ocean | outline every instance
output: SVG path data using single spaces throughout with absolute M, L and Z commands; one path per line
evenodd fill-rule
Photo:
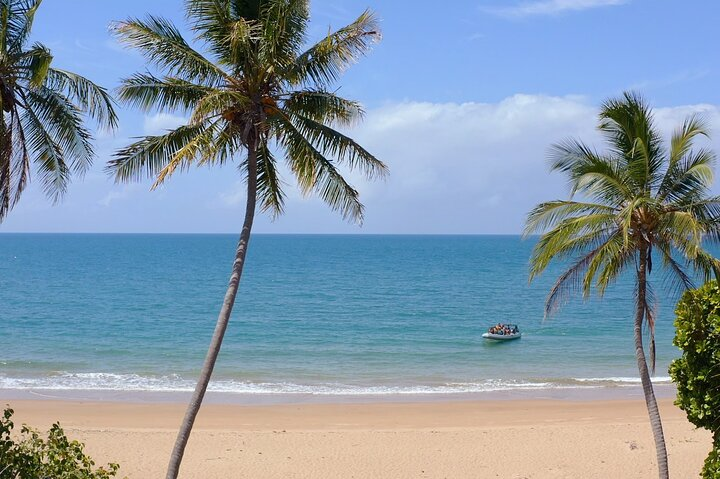
M 511 236 L 255 235 L 252 239 L 235 309 L 209 391 L 239 398 L 427 397 L 498 392 L 555 391 L 556 397 L 580 389 L 603 391 L 638 386 L 633 344 L 633 277 L 627 274 L 600 299 L 575 297 L 551 318 L 543 319 L 543 303 L 551 285 L 566 264 L 555 264 L 536 281 L 528 285 L 528 262 L 535 240 Z M 147 398 L 156 393 L 185 393 L 192 389 L 213 330 L 226 287 L 237 239 L 236 235 L 50 234 L 1 234 L 0 245 L 0 392 L 113 399 L 119 393 Z M 664 287 L 661 270 L 651 276 L 659 306 L 656 383 L 668 383 L 667 367 L 678 351 L 671 343 L 677 293 Z M 517 323 L 524 334 L 520 340 L 497 344 L 480 338 L 496 322 Z

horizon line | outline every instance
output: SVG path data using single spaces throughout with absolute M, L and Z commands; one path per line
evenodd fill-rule
M 302 236 L 523 236 L 523 233 L 314 233 L 292 232 L 279 232 L 275 233 L 263 232 L 253 232 L 252 235 Z M 239 235 L 239 232 L 86 232 L 82 231 L 76 232 L 31 232 L 17 231 L 1 232 L 0 230 L 0 235 L 195 235 L 199 236 L 224 235 Z

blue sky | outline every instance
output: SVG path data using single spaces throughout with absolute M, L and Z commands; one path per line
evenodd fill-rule
M 366 221 L 362 228 L 348 224 L 314 198 L 300 198 L 287 174 L 288 205 L 286 215 L 274 221 L 259 215 L 255 232 L 273 233 L 520 233 L 525 215 L 537 202 L 566 196 L 562 178 L 548 174 L 545 157 L 550 144 L 572 135 L 596 144 L 595 117 L 600 102 L 629 88 L 642 92 L 655 107 L 658 124 L 668 134 L 688 113 L 701 112 L 709 121 L 714 135 L 709 145 L 720 153 L 720 28 L 720 4 L 714 1 L 600 0 L 451 1 L 312 1 L 312 40 L 351 21 L 367 7 L 376 11 L 382 22 L 383 40 L 342 78 L 340 93 L 363 102 L 367 111 L 366 121 L 349 133 L 390 166 L 390 179 L 372 184 L 350 172 L 366 206 Z M 44 198 L 37 184 L 28 188 L 22 200 L 0 227 L 0 231 L 74 232 L 238 232 L 241 226 L 244 205 L 243 186 L 234 168 L 193 170 L 175 177 L 160 190 L 149 192 L 150 182 L 117 186 L 101 171 L 112 152 L 136 136 L 160 132 L 184 120 L 176 114 L 145 114 L 121 107 L 121 127 L 114 135 L 98 134 L 96 166 L 82 179 L 74 180 L 63 203 L 53 206 Z M 121 77 L 146 68 L 141 56 L 122 49 L 107 32 L 110 21 L 153 13 L 183 24 L 182 0 L 102 2 L 95 0 L 45 1 L 38 13 L 32 38 L 52 48 L 57 66 L 79 72 L 112 89 Z

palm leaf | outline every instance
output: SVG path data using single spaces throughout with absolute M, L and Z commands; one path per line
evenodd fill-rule
M 595 203 L 580 202 L 568 200 L 555 200 L 539 204 L 529 213 L 524 232 L 524 236 L 528 236 L 535 233 L 554 227 L 561 221 L 581 215 L 587 214 L 592 215 L 606 214 L 611 215 L 617 210 L 612 207 Z
M 26 42 L 32 28 L 36 12 L 43 0 L 17 0 L 13 3 L 11 11 L 12 25 L 8 36 L 8 40 L 6 46 L 8 52 L 15 54 L 21 51 Z
M 620 236 L 616 233 L 612 233 L 603 238 L 600 245 L 588 252 L 569 267 L 556 281 L 552 287 L 545 301 L 545 317 L 550 316 L 562 304 L 567 301 L 571 294 L 581 289 L 584 277 L 590 264 L 596 256 L 602 253 L 603 249 L 610 243 L 619 241 Z
M 627 177 L 616 160 L 598 154 L 582 143 L 574 140 L 567 140 L 552 146 L 549 156 L 552 170 L 566 173 L 569 179 L 571 194 L 582 193 L 614 206 L 619 205 L 631 198 L 633 193 L 627 182 Z
M 149 16 L 145 21 L 138 19 L 131 19 L 113 24 L 111 28 L 116 37 L 124 44 L 140 51 L 151 61 L 166 71 L 169 75 L 183 79 L 189 82 L 198 82 L 211 86 L 217 86 L 222 84 L 229 79 L 224 71 L 190 47 L 176 27 L 169 21 L 159 17 Z
M 359 169 L 369 178 L 384 177 L 387 172 L 387 167 L 379 160 L 349 137 L 338 132 L 330 127 L 311 119 L 289 111 L 284 111 L 287 117 L 299 133 L 325 156 L 330 156 L 342 163 L 346 163 L 351 169 Z
M 45 83 L 53 58 L 49 49 L 40 43 L 35 43 L 31 49 L 19 55 L 17 59 L 20 68 L 25 69 L 25 74 L 31 86 L 40 87 Z
M 367 10 L 352 23 L 325 37 L 298 57 L 291 68 L 291 74 L 296 83 L 313 83 L 317 85 L 327 85 L 335 82 L 345 69 L 368 51 L 372 45 L 379 40 L 380 36 L 377 18 L 371 11 Z
M 328 125 L 351 126 L 363 118 L 364 112 L 361 105 L 357 102 L 344 99 L 331 92 L 320 90 L 301 90 L 290 93 L 283 106 L 285 111 Z
M 259 42 L 258 59 L 266 68 L 273 68 L 279 70 L 286 70 L 293 64 L 299 53 L 305 39 L 305 34 L 309 16 L 307 0 L 265 0 L 260 5 L 260 22 L 262 26 L 262 41 Z
M 34 161 L 37 167 L 44 192 L 55 203 L 65 194 L 71 171 L 64 159 L 64 152 L 53 136 L 47 131 L 43 122 L 32 109 L 28 108 L 23 110 L 22 120 L 30 150 L 34 152 Z
M 282 120 L 283 126 L 279 141 L 287 152 L 289 166 L 295 176 L 302 191 L 306 194 L 314 190 L 318 195 L 332 210 L 340 212 L 343 218 L 352 220 L 361 225 L 363 218 L 363 206 L 360 202 L 358 192 L 348 184 L 332 163 L 319 151 L 313 145 L 291 122 Z
M 54 141 L 60 148 L 64 161 L 66 156 L 73 171 L 82 174 L 88 170 L 94 157 L 94 153 L 91 141 L 91 134 L 83 125 L 81 113 L 70 100 L 55 90 L 43 87 L 28 91 L 25 95 L 26 106 L 42 124 L 44 130 L 53 137 Z
M 213 90 L 207 87 L 189 82 L 178 78 L 165 76 L 161 78 L 148 74 L 136 74 L 121 81 L 121 86 L 118 92 L 120 100 L 131 106 L 134 106 L 146 111 L 150 111 L 154 109 L 175 111 L 179 110 L 186 112 L 193 109 L 195 105 Z
M 163 170 L 172 159 L 176 152 L 203 132 L 207 126 L 203 124 L 181 126 L 163 135 L 144 137 L 117 152 L 107 166 L 106 171 L 114 177 L 117 182 L 140 181 L 145 178 L 154 178 Z
M 101 127 L 111 129 L 117 128 L 118 120 L 114 108 L 114 102 L 106 89 L 97 85 L 83 76 L 64 70 L 50 68 L 47 77 L 48 82 L 46 88 L 60 93 L 81 110 L 95 120 Z
M 274 218 L 282 214 L 284 210 L 285 196 L 282 190 L 281 181 L 276 168 L 276 162 L 268 146 L 266 141 L 260 143 L 257 154 L 258 177 L 257 181 L 258 185 L 258 193 L 261 203 L 261 207 L 262 211 L 269 211 Z

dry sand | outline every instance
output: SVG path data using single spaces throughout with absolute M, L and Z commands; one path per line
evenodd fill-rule
M 573 401 L 541 400 L 455 402 L 275 405 L 270 406 L 206 405 L 201 412 L 187 449 L 181 473 L 182 478 L 582 478 L 657 478 L 653 441 L 643 401 L 633 400 Z M 18 400 L 8 401 L 16 411 L 16 422 L 45 428 L 58 419 L 71 437 L 85 441 L 89 452 L 99 463 L 113 461 L 121 463 L 121 473 L 131 479 L 162 478 L 184 408 L 183 404 L 96 403 Z M 696 478 L 711 444 L 709 433 L 694 428 L 668 398 L 661 401 L 672 478 Z

